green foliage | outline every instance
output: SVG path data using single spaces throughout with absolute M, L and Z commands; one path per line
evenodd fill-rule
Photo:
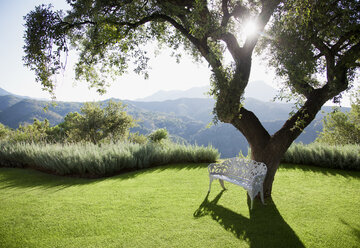
M 162 128 L 163 129 L 158 129 L 153 132 L 152 133 L 148 135 L 149 140 L 152 142 L 162 142 L 160 141 L 168 139 L 168 133 L 166 129 Z
M 217 78 L 223 78 L 227 76 L 226 72 L 232 66 L 222 66 L 220 62 L 224 62 L 225 41 L 232 54 L 238 46 L 236 38 L 243 42 L 247 39 L 246 34 L 239 32 L 239 26 L 244 25 L 250 16 L 261 16 L 259 31 L 264 27 L 270 15 L 266 11 L 271 13 L 279 1 L 269 0 L 266 5 L 262 5 L 258 2 L 226 1 L 175 1 L 171 0 L 161 1 L 97 1 L 77 0 L 68 2 L 71 6 L 66 15 L 60 12 L 55 11 L 49 6 L 39 6 L 24 17 L 26 29 L 24 50 L 26 54 L 24 58 L 25 65 L 35 71 L 38 79 L 46 89 L 52 90 L 54 85 L 50 78 L 59 73 L 61 68 L 61 52 L 67 53 L 69 43 L 79 51 L 79 58 L 75 68 L 76 79 L 85 81 L 102 93 L 109 83 L 109 79 L 122 74 L 128 70 L 128 65 L 131 60 L 135 65 L 134 71 L 148 78 L 148 65 L 149 57 L 143 45 L 156 40 L 161 48 L 165 45 L 173 49 L 175 58 L 180 59 L 179 47 L 181 47 L 197 61 L 205 58 L 213 68 Z M 247 43 L 256 41 L 256 37 Z
M 111 141 L 115 142 L 121 140 L 125 140 L 129 133 L 129 129 L 135 125 L 134 119 L 124 111 L 125 106 L 123 106 L 121 102 L 116 103 L 110 100 L 107 105 L 103 109 L 99 103 L 85 103 L 81 110 L 81 114 L 76 112 L 67 114 L 64 119 L 63 123 L 59 124 L 59 131 L 66 134 L 66 140 L 70 142 L 91 142 L 95 144 L 100 142 Z
M 11 131 L 11 135 L 8 135 L 8 140 L 12 142 L 21 142 L 30 143 L 34 142 L 38 143 L 40 142 L 51 143 L 58 142 L 62 143 L 71 142 L 91 142 L 95 144 L 102 142 L 114 142 L 127 139 L 130 128 L 135 126 L 135 120 L 124 111 L 125 106 L 120 102 L 116 103 L 110 100 L 104 108 L 98 103 L 85 103 L 80 110 L 81 114 L 77 112 L 73 113 L 71 112 L 66 115 L 63 122 L 51 128 L 49 121 L 46 119 L 42 122 L 36 119 L 34 120 L 33 124 L 19 125 L 19 128 L 14 131 Z
M 24 58 L 25 65 L 36 72 L 36 81 L 41 82 L 45 90 L 47 90 L 53 95 L 54 85 L 51 77 L 63 67 L 60 57 L 61 53 L 68 51 L 65 34 L 62 25 L 58 25 L 62 18 L 62 12 L 52 12 L 51 10 L 52 6 L 41 5 L 36 7 L 34 11 L 30 12 L 24 19 L 26 20 L 25 27 L 27 27 L 24 37 L 26 41 L 26 45 L 23 47 L 26 54 Z
M 348 112 L 343 113 L 335 109 L 335 111 L 326 115 L 323 120 L 323 129 L 316 140 L 316 142 L 329 144 L 332 145 L 357 144 L 360 145 L 360 89 L 359 89 L 353 93 L 352 99 L 351 110 Z
M 135 132 L 137 133 L 130 133 L 129 136 L 128 140 L 132 143 L 139 144 L 146 144 L 148 140 L 146 136 L 141 134 L 138 133 L 140 132 Z
M 76 175 L 84 177 L 91 176 L 96 176 L 96 177 L 113 175 L 120 172 L 131 170 L 135 170 L 173 163 L 183 163 L 192 162 L 196 163 L 205 162 L 213 162 L 217 160 L 219 156 L 218 151 L 212 147 L 188 146 L 170 143 L 165 146 L 152 143 L 143 145 L 128 143 L 121 143 L 94 145 L 90 143 L 61 145 L 62 144 L 29 144 L 0 142 L 0 165 L 10 167 L 30 167 L 39 169 L 62 175 Z
M 360 145 L 360 109 L 359 105 L 355 105 L 353 104 L 350 112 L 345 112 L 335 111 L 326 115 L 323 120 L 323 128 L 322 132 L 320 132 L 316 142 L 323 143 L 331 145 L 336 145 L 355 144 Z
M 4 125 L 0 123 L 0 140 L 5 139 L 6 139 L 7 135 L 8 135 L 9 131 Z
M 7 139 L 12 142 L 30 143 L 37 142 L 35 143 L 44 142 L 50 142 L 51 138 L 49 134 L 53 132 L 49 122 L 46 118 L 43 122 L 42 122 L 36 119 L 34 119 L 33 124 L 19 125 L 19 127 L 17 130 L 11 131 L 11 135 Z
M 304 98 L 308 98 L 313 91 L 322 87 L 327 83 L 329 84 L 329 91 L 337 102 L 340 98 L 339 93 L 347 88 L 351 88 L 356 70 L 359 65 L 357 61 L 360 55 L 358 47 L 360 40 L 360 6 L 358 1 L 349 0 L 331 1 L 324 0 L 316 1 L 289 0 L 284 2 L 278 9 L 274 15 L 274 19 L 267 35 L 263 36 L 263 42 L 261 47 L 268 45 L 269 51 L 270 64 L 275 67 L 278 75 L 284 79 L 285 85 L 293 95 Z M 286 89 L 281 90 L 286 94 Z M 318 78 L 323 78 L 326 80 L 321 80 Z
M 246 156 L 242 153 L 241 149 L 238 155 L 238 157 L 246 159 L 251 159 L 251 149 L 252 148 L 248 147 L 247 155 Z
M 326 144 L 317 143 L 313 143 L 308 145 L 304 145 L 300 143 L 293 143 L 283 157 L 282 160 L 283 163 L 289 163 L 307 165 L 311 165 L 323 167 L 328 168 L 343 169 L 348 170 L 360 170 L 360 145 L 352 145 L 334 146 Z

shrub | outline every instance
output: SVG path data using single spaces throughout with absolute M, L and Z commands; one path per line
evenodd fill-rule
M 129 134 L 129 138 L 128 138 L 131 143 L 140 144 L 146 144 L 147 142 L 148 141 L 146 136 L 144 135 L 139 134 L 139 132 L 135 132 L 137 133 L 131 133 Z
M 285 154 L 281 162 L 288 163 L 311 165 L 330 168 L 352 170 L 360 170 L 360 145 L 353 145 L 333 146 L 326 144 L 318 143 L 314 143 L 306 145 L 299 143 L 293 143 Z
M 162 129 L 155 130 L 155 131 L 150 134 L 149 135 L 148 137 L 150 141 L 155 142 L 161 142 L 163 140 L 168 138 L 168 134 L 167 130 L 162 128 Z
M 114 175 L 116 173 L 129 170 L 135 170 L 173 163 L 189 163 L 214 162 L 219 158 L 219 154 L 217 150 L 211 147 L 188 146 L 170 143 L 165 146 L 149 143 L 144 145 L 128 143 L 119 143 L 95 145 L 90 143 L 80 144 L 33 144 L 0 142 L 0 166 L 15 167 L 33 167 L 61 175 L 76 175 L 84 177 L 97 177 Z
M 2 124 L 0 122 L 0 140 L 5 139 L 6 139 L 7 136 L 9 132 L 10 132 L 8 128 L 7 128 Z

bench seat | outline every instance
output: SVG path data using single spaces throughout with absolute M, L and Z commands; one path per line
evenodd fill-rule
M 263 187 L 263 183 L 265 179 L 267 171 L 267 166 L 263 163 L 252 160 L 235 157 L 234 158 L 227 159 L 221 163 L 214 163 L 209 165 L 208 168 L 210 181 L 209 188 L 209 193 L 211 189 L 211 185 L 213 180 L 218 179 L 223 189 L 225 189 L 224 182 L 225 181 L 238 185 L 244 188 L 247 192 L 251 200 L 251 210 L 253 206 L 253 201 L 256 195 L 260 193 L 261 200 L 264 205 Z

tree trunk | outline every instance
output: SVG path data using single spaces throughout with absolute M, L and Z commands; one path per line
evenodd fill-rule
M 257 146 L 250 145 L 251 149 L 251 157 L 253 160 L 262 162 L 266 164 L 267 168 L 267 174 L 263 185 L 264 193 L 264 197 L 266 198 L 271 197 L 272 190 L 272 186 L 274 181 L 275 175 L 281 161 L 281 159 L 285 152 L 284 149 L 279 149 L 284 146 L 278 143 L 280 142 L 269 142 L 265 149 L 264 148 Z

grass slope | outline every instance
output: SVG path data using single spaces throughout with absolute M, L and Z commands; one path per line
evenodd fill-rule
M 357 247 L 360 242 L 360 173 L 310 167 L 285 165 L 278 170 L 273 190 L 273 201 L 264 206 L 256 200 L 253 211 L 249 212 L 246 192 L 238 186 L 227 184 L 228 190 L 222 192 L 218 183 L 214 182 L 211 193 L 207 196 L 208 180 L 206 164 L 197 165 L 173 165 L 128 173 L 105 179 L 85 179 L 54 176 L 31 170 L 0 168 L 0 247 L 9 247 Z

